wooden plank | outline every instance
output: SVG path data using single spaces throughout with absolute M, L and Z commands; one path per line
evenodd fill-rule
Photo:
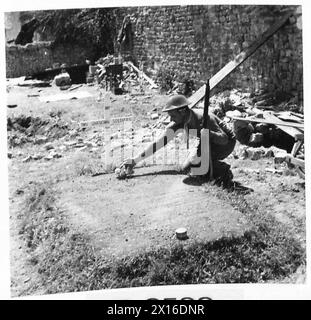
M 72 91 L 78 88 L 83 86 L 83 84 L 79 84 L 75 86 L 72 86 L 70 89 L 69 87 L 69 91 Z
M 286 126 L 298 128 L 304 129 L 304 126 L 305 125 L 296 123 L 281 121 L 277 118 L 278 119 L 277 121 L 259 118 L 254 118 L 248 117 L 242 118 L 244 117 L 228 116 L 230 118 L 234 120 L 239 120 L 249 122 L 263 123 L 267 124 L 276 125 L 278 126 L 279 125 L 283 127 Z
M 304 115 L 302 114 L 291 112 L 290 113 L 290 114 L 297 117 L 301 119 L 304 119 Z
M 304 125 L 300 123 L 286 122 L 281 120 L 276 116 L 271 113 L 267 112 L 264 114 L 265 119 L 276 122 L 277 127 L 293 137 L 297 140 L 304 140 L 304 135 L 303 128 L 304 130 Z M 284 123 L 288 124 L 288 126 L 284 126 Z
M 289 154 L 286 156 L 286 160 L 291 163 L 304 169 L 305 167 L 305 161 L 301 159 L 296 158 Z
M 301 140 L 297 140 L 299 141 L 296 141 L 291 151 L 291 155 L 294 156 L 296 155 L 303 144 L 303 141 Z
M 142 75 L 145 79 L 145 80 L 151 84 L 151 88 L 158 88 L 157 84 L 142 71 L 137 68 L 132 62 L 128 61 L 127 64 L 131 66 L 137 73 Z
M 214 88 L 226 77 L 232 72 L 251 55 L 280 29 L 283 25 L 287 23 L 288 19 L 294 14 L 291 12 L 285 15 L 282 19 L 277 22 L 270 28 L 262 34 L 262 36 L 252 43 L 252 45 L 244 51 L 237 55 L 233 60 L 228 63 L 210 79 L 210 91 Z M 188 100 L 190 101 L 190 108 L 192 108 L 204 97 L 205 91 L 205 84 L 200 89 L 193 94 Z
M 84 126 L 91 125 L 108 124 L 115 125 L 122 124 L 126 122 L 132 122 L 133 120 L 133 116 L 131 115 L 127 116 L 110 118 L 111 119 L 99 119 L 76 122 Z
M 275 114 L 278 118 L 282 120 L 292 122 L 290 121 L 301 123 L 305 122 L 304 121 L 303 117 L 299 117 L 294 114 L 293 114 L 290 112 L 278 112 L 280 113 L 275 113 Z
M 278 117 L 273 114 L 269 112 L 265 112 L 267 113 L 264 113 L 264 116 L 267 120 L 276 121 L 274 122 L 281 121 L 281 124 L 279 124 L 276 126 L 288 134 L 293 137 L 297 140 L 303 140 L 304 138 L 304 133 L 303 128 L 304 130 L 304 124 L 300 123 L 287 122 L 286 123 L 291 124 L 291 125 L 287 127 L 282 124 L 285 123 L 286 122 L 284 121 L 280 120 Z
M 278 126 L 279 128 L 280 129 L 288 134 L 294 138 L 296 139 L 294 140 L 302 140 L 303 142 L 304 138 L 304 133 L 301 132 L 297 130 L 297 128 L 290 127 Z
M 109 120 L 105 119 L 98 119 L 94 120 L 90 120 L 78 122 L 79 125 L 83 126 L 94 125 L 109 124 L 110 122 Z

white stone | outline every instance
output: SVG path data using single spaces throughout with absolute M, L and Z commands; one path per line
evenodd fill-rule
M 159 114 L 155 113 L 151 114 L 151 119 L 154 120 L 155 120 L 159 118 Z
M 21 160 L 23 161 L 21 162 L 27 162 L 31 160 L 32 158 L 32 156 L 30 155 L 25 158 Z
M 284 152 L 279 152 L 277 153 L 276 153 L 274 158 L 274 162 L 277 164 L 284 162 L 286 159 L 286 153 Z

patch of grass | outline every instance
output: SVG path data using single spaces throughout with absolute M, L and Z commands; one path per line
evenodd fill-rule
M 67 292 L 87 290 L 96 283 L 96 271 L 94 276 L 94 271 L 101 264 L 97 264 L 97 258 L 87 238 L 81 234 L 71 231 L 68 226 L 68 222 L 65 217 L 55 206 L 55 192 L 50 184 L 37 184 L 33 188 L 28 198 L 24 216 L 22 218 L 21 234 L 23 234 L 29 248 L 32 252 L 32 257 L 29 261 L 36 265 L 41 276 L 42 283 L 40 284 L 46 289 L 46 293 Z M 91 282 L 88 278 L 92 278 Z
M 116 167 L 116 163 L 110 163 L 108 164 L 103 161 L 99 155 L 93 154 L 93 155 L 81 153 L 74 157 L 72 163 L 72 167 L 74 175 L 78 176 L 82 176 L 86 175 L 90 176 L 98 174 L 113 173 Z
M 133 260 L 126 258 L 120 261 L 115 271 L 115 277 L 120 280 L 120 287 L 135 286 L 136 284 L 143 285 L 159 285 L 164 284 L 168 285 L 181 284 L 210 283 L 254 283 L 263 282 L 273 279 L 280 279 L 295 271 L 300 264 L 303 253 L 299 246 L 289 241 L 273 243 L 267 239 L 263 233 L 251 231 L 239 237 L 223 237 L 217 240 L 207 243 L 196 243 L 187 248 L 181 246 L 176 246 L 169 250 L 163 249 L 143 254 Z
M 294 239 L 294 234 L 290 234 L 288 228 L 281 223 L 272 215 L 268 212 L 272 209 L 268 206 L 265 206 L 265 202 L 261 199 L 259 200 L 254 196 L 250 196 L 251 192 L 247 189 L 243 190 L 233 184 L 230 188 L 226 189 L 220 188 L 206 184 L 204 187 L 206 192 L 231 205 L 236 209 L 243 214 L 253 226 L 254 230 L 262 233 L 263 232 L 267 233 L 269 237 L 274 240 L 280 237 L 290 238 L 293 237 Z M 278 186 L 278 190 L 282 190 L 282 186 Z M 246 197 L 247 193 L 249 198 Z
M 245 200 L 244 196 L 235 192 L 228 192 L 214 186 L 207 186 L 224 201 L 228 201 L 253 222 L 253 229 L 240 236 L 223 237 L 207 243 L 199 242 L 186 246 L 182 244 L 150 251 L 134 256 L 130 256 L 112 261 L 98 255 L 90 244 L 90 240 L 83 234 L 73 232 L 61 210 L 55 206 L 55 192 L 50 184 L 36 184 L 28 198 L 27 205 L 23 219 L 22 232 L 32 253 L 31 262 L 37 266 L 42 280 L 42 285 L 48 293 L 67 292 L 113 288 L 162 285 L 211 283 L 257 283 L 271 281 L 281 281 L 295 272 L 298 267 L 305 264 L 305 252 L 301 245 L 269 215 L 258 215 L 259 210 L 256 204 L 251 205 Z
M 56 238 L 58 233 L 67 232 L 68 228 L 65 225 L 61 223 L 61 217 L 54 214 L 54 205 L 55 199 L 54 195 L 51 191 L 51 183 L 48 182 L 40 185 L 34 185 L 32 190 L 26 202 L 26 207 L 22 215 L 21 234 L 24 234 L 29 248 L 34 249 L 40 244 L 51 237 Z

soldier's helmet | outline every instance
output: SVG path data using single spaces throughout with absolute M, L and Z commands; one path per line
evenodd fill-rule
M 168 101 L 164 109 L 163 108 L 163 112 L 167 112 L 169 111 L 178 109 L 186 107 L 191 103 L 186 99 L 186 97 L 182 95 L 173 95 Z

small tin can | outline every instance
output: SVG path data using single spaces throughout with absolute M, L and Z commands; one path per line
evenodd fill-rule
M 177 239 L 182 240 L 186 240 L 188 238 L 187 233 L 187 229 L 185 228 L 177 228 L 179 229 L 175 229 L 177 230 L 175 231 Z

